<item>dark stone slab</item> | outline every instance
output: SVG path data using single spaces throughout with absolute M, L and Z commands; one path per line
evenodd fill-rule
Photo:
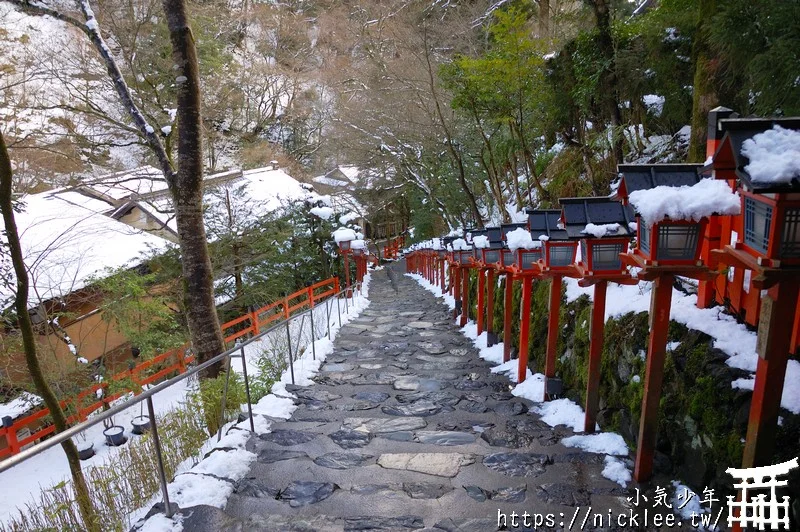
M 396 485 L 392 484 L 367 484 L 365 485 L 354 485 L 350 488 L 350 492 L 357 495 L 372 495 L 378 493 L 389 491 L 396 491 Z
M 414 441 L 414 434 L 409 431 L 402 431 L 398 432 L 388 433 L 380 436 L 384 437 L 382 438 L 388 439 L 394 441 L 403 441 L 407 442 Z
M 460 398 L 450 393 L 442 391 L 434 392 L 417 391 L 410 393 L 396 395 L 396 399 L 400 404 L 414 403 L 418 401 L 424 401 L 439 405 L 454 406 L 460 401 Z
M 491 409 L 499 415 L 504 416 L 514 416 L 526 413 L 528 411 L 527 407 L 523 404 L 519 402 L 503 402 L 496 405 Z
M 336 405 L 336 409 L 342 411 L 361 411 L 373 409 L 378 407 L 379 403 L 372 402 L 368 401 L 355 401 L 353 402 L 344 403 Z
M 466 401 L 459 404 L 459 409 L 465 411 L 472 413 L 482 413 L 487 412 L 489 408 L 485 404 L 481 402 L 471 401 Z
M 479 380 L 462 380 L 457 382 L 453 385 L 455 389 L 462 390 L 476 390 L 484 388 L 488 385 L 484 382 Z
M 317 434 L 294 430 L 286 429 L 278 429 L 266 434 L 259 435 L 259 439 L 277 444 L 283 446 L 292 446 L 309 442 L 310 441 L 317 437 Z
M 495 471 L 511 476 L 521 476 L 534 477 L 540 475 L 545 471 L 545 467 L 549 462 L 549 457 L 545 455 L 533 453 L 494 453 L 484 457 L 483 464 L 487 467 Z
M 315 401 L 326 402 L 335 400 L 341 398 L 342 396 L 317 388 L 300 388 L 293 392 L 298 398 L 310 401 Z
M 479 502 L 483 502 L 489 499 L 489 492 L 477 486 L 470 485 L 468 486 L 463 486 L 467 494 L 473 499 Z
M 402 489 L 411 499 L 437 499 L 453 490 L 453 486 L 433 483 L 420 482 L 418 483 L 402 483 Z
M 325 423 L 331 421 L 326 417 L 319 414 L 310 413 L 303 408 L 303 409 L 298 408 L 292 415 L 289 421 L 300 422 L 314 422 Z
M 527 485 L 523 485 L 514 487 L 505 487 L 494 490 L 487 490 L 473 485 L 464 487 L 468 495 L 475 500 L 479 502 L 483 502 L 487 500 L 491 500 L 499 502 L 514 503 L 524 502 L 526 495 Z
M 575 507 L 576 506 L 589 506 L 591 498 L 590 494 L 586 489 L 572 485 L 557 483 L 551 483 L 549 484 L 543 484 L 536 487 L 536 494 L 539 499 L 549 504 L 556 504 Z
M 526 497 L 527 485 L 523 485 L 514 487 L 504 487 L 494 491 L 490 495 L 490 499 L 494 501 L 512 503 L 519 503 L 524 501 Z
M 595 465 L 604 464 L 605 455 L 601 454 L 580 451 L 578 452 L 571 452 L 553 455 L 552 459 L 554 463 L 572 463 L 593 464 Z
M 415 345 L 420 349 L 429 354 L 433 355 L 442 354 L 447 352 L 447 348 L 443 344 L 436 342 L 416 342 Z
M 491 446 L 495 447 L 518 448 L 527 447 L 535 440 L 535 436 L 513 430 L 504 429 L 495 427 L 487 430 L 481 434 L 481 438 Z
M 279 494 L 278 499 L 284 501 L 288 501 L 291 507 L 298 507 L 313 504 L 321 501 L 329 497 L 333 492 L 339 488 L 336 484 L 330 483 L 303 481 L 295 481 Z
M 265 482 L 252 477 L 246 477 L 239 481 L 234 489 L 234 493 L 243 496 L 259 498 L 269 498 L 273 499 L 277 497 L 280 491 L 279 489 L 268 486 Z
M 426 401 L 419 401 L 405 405 L 400 405 L 382 406 L 381 411 L 389 415 L 411 417 L 424 417 L 437 414 L 442 411 L 442 406 Z
M 491 398 L 497 401 L 507 401 L 512 399 L 516 396 L 508 392 L 495 392 L 491 394 L 490 395 Z
M 349 418 L 345 419 L 342 425 L 342 429 L 356 429 L 365 431 L 374 434 L 379 434 L 419 429 L 427 426 L 427 422 L 422 417 L 414 418 L 408 418 L 402 417 L 400 418 Z
M 424 527 L 423 520 L 420 516 L 379 517 L 373 516 L 363 516 L 361 517 L 346 517 L 344 520 L 344 532 L 355 532 L 379 530 L 397 530 L 420 529 Z
M 352 453 L 330 453 L 320 456 L 314 459 L 314 463 L 322 467 L 333 469 L 343 470 L 366 465 L 374 462 L 375 457 L 371 455 L 367 455 Z
M 474 420 L 476 421 L 450 422 L 441 422 L 437 424 L 438 430 L 469 432 L 469 431 L 481 433 L 494 427 L 494 423 L 480 421 Z
M 401 376 L 400 374 L 388 373 L 383 372 L 381 373 L 373 373 L 362 375 L 353 379 L 349 380 L 348 384 L 357 385 L 391 385 Z
M 381 403 L 388 399 L 391 396 L 387 393 L 379 392 L 360 392 L 353 395 L 352 398 L 359 401 L 367 401 L 375 403 Z
M 315 400 L 300 400 L 306 410 L 312 412 L 316 411 L 329 410 L 330 406 L 326 402 Z
M 309 458 L 308 454 L 302 451 L 297 451 L 278 449 L 265 449 L 258 452 L 257 461 L 260 463 L 275 463 L 275 462 L 301 458 Z
M 336 444 L 345 449 L 351 449 L 365 447 L 370 441 L 371 437 L 369 433 L 358 431 L 342 429 L 328 435 Z
M 475 435 L 466 432 L 444 431 L 419 431 L 415 433 L 415 441 L 425 444 L 429 444 L 445 446 L 450 446 L 472 444 L 475 440 Z

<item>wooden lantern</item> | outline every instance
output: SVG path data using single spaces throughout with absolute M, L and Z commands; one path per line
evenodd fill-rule
M 626 268 L 621 259 L 620 255 L 627 252 L 631 240 L 634 236 L 635 218 L 632 208 L 610 198 L 596 197 L 587 198 L 565 198 L 559 200 L 562 207 L 562 216 L 561 221 L 569 238 L 580 242 L 581 258 L 575 263 L 584 277 L 597 274 L 606 275 L 621 274 Z
M 526 209 L 528 216 L 528 222 L 532 238 L 543 242 L 541 266 L 544 271 L 563 272 L 569 271 L 574 264 L 577 251 L 578 241 L 571 241 L 561 222 L 561 210 L 556 209 L 548 210 Z
M 506 245 L 502 248 L 500 255 L 500 265 L 506 269 L 517 265 L 517 258 L 516 253 L 512 252 Z M 503 242 L 506 242 L 508 233 L 520 228 L 527 229 L 527 223 L 510 223 L 508 224 L 501 224 L 501 233 Z

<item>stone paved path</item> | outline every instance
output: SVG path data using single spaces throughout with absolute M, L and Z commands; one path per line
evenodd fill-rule
M 184 530 L 471 530 L 480 531 L 497 530 L 498 512 L 554 513 L 556 526 L 537 529 L 563 529 L 580 506 L 580 522 L 590 504 L 596 512 L 621 512 L 626 491 L 601 476 L 604 456 L 564 447 L 558 442 L 572 431 L 562 426 L 553 429 L 528 412 L 531 402 L 512 396 L 507 378 L 490 373 L 490 365 L 479 358 L 471 343 L 458 332 L 446 307 L 401 272 L 399 264 L 372 274 L 369 308 L 341 330 L 331 353 L 312 387 L 289 387 L 301 404 L 290 420 L 273 422 L 272 433 L 252 438 L 247 447 L 259 456 L 246 478 L 239 482 L 224 511 L 209 508 L 195 512 L 184 521 Z

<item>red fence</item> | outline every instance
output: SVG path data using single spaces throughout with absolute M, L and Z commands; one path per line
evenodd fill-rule
M 115 374 L 102 383 L 98 383 L 82 391 L 75 397 L 61 401 L 61 407 L 70 413 L 67 420 L 70 424 L 83 421 L 92 413 L 130 392 L 138 394 L 142 386 L 155 383 L 172 374 L 185 372 L 187 365 L 195 359 L 193 355 L 185 356 L 188 344 L 171 350 L 143 362 L 131 369 Z M 287 319 L 295 312 L 313 307 L 316 302 L 336 294 L 340 291 L 339 278 L 332 277 L 289 295 L 280 300 L 250 312 L 223 324 L 222 328 L 226 343 L 232 343 L 239 338 L 259 334 L 260 330 L 282 319 Z M 0 459 L 16 454 L 21 448 L 55 432 L 55 428 L 50 422 L 35 430 L 42 419 L 49 415 L 49 410 L 45 408 L 15 421 L 10 427 L 0 427 L 0 438 L 5 438 L 8 447 L 0 450 Z M 129 380 L 133 385 L 110 395 L 106 393 L 110 383 Z M 147 369 L 168 362 L 166 366 L 151 374 L 143 376 L 143 372 Z M 29 427 L 31 434 L 18 440 L 18 432 Z M 97 398 L 97 393 L 100 389 L 104 390 L 101 398 Z

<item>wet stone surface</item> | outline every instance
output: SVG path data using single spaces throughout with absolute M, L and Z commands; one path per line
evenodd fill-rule
M 373 273 L 369 308 L 339 331 L 333 348 L 310 386 L 285 386 L 297 408 L 286 421 L 271 419 L 270 433 L 251 438 L 246 447 L 257 455 L 248 473 L 236 485 L 224 509 L 198 506 L 184 522 L 184 529 L 202 532 L 224 530 L 341 532 L 374 530 L 481 531 L 497 530 L 497 509 L 506 513 L 530 511 L 571 514 L 574 508 L 612 504 L 621 513 L 629 492 L 601 477 L 605 456 L 562 446 L 559 441 L 573 432 L 564 426 L 553 428 L 542 422 L 529 401 L 513 396 L 507 377 L 489 372 L 492 365 L 479 358 L 472 343 L 459 332 L 450 312 L 412 279 L 404 277 L 398 264 Z
M 329 483 L 302 481 L 294 481 L 286 489 L 280 492 L 279 499 L 283 501 L 287 501 L 291 507 L 297 507 L 317 503 L 331 496 L 338 488 L 337 484 Z

